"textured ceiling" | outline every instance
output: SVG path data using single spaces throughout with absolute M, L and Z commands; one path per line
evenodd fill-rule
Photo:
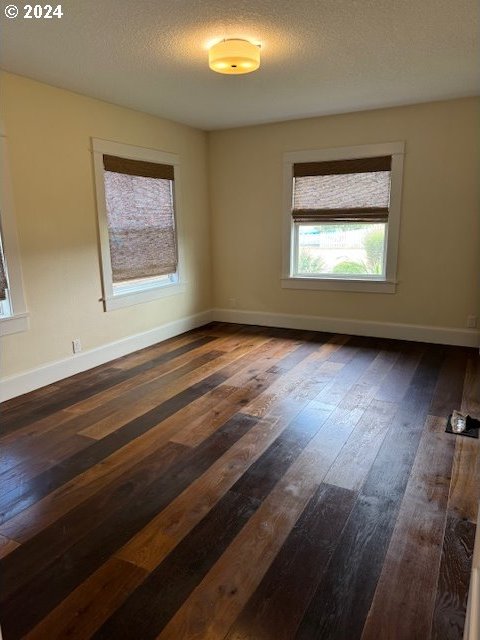
M 62 0 L 64 15 L 61 20 L 34 20 L 0 18 L 2 30 L 1 58 L 4 69 L 70 90 L 207 129 L 212 129 L 479 94 L 478 0 L 236 0 Z M 252 75 L 230 76 L 215 74 L 208 69 L 206 43 L 228 37 L 246 38 L 262 44 L 262 67 Z

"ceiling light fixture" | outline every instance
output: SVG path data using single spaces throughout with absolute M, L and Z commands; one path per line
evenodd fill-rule
M 209 49 L 209 66 L 213 71 L 224 74 L 243 74 L 252 72 L 258 69 L 260 65 L 260 47 L 246 40 L 240 39 L 228 39 L 217 43 Z

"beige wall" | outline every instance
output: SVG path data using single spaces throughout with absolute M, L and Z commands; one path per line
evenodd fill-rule
M 212 215 L 214 247 L 214 305 L 220 308 L 231 308 L 230 299 L 234 298 L 239 309 L 458 328 L 465 328 L 467 314 L 480 315 L 480 220 L 478 206 L 479 150 L 478 127 L 478 99 L 465 99 L 398 108 L 356 113 L 214 132 L 209 136 Z M 281 289 L 280 285 L 282 236 L 282 156 L 283 152 L 397 141 L 406 141 L 398 275 L 399 283 L 396 294 L 330 292 Z
M 164 323 L 211 308 L 207 176 L 207 134 L 192 128 L 105 103 L 9 74 L 2 74 L 1 81 L 2 118 L 6 132 L 27 305 L 30 315 L 30 331 L 2 337 L 2 376 L 8 376 L 72 355 L 71 339 L 80 337 L 84 351 L 157 327 Z M 100 300 L 102 294 L 97 243 L 97 223 L 92 159 L 90 149 L 91 136 L 180 154 L 184 189 L 179 230 L 186 254 L 185 272 L 187 283 L 187 293 L 105 313 Z
M 2 337 L 2 378 L 71 356 L 71 339 L 79 337 L 86 351 L 213 307 L 230 308 L 234 297 L 237 309 L 464 328 L 467 314 L 480 315 L 480 222 L 478 212 L 478 100 L 469 99 L 295 121 L 209 133 L 88 98 L 13 75 L 3 74 L 0 81 L 2 116 L 6 132 L 27 305 L 30 315 L 30 331 Z M 406 141 L 406 150 L 397 291 L 396 295 L 290 290 L 280 287 L 282 219 L 282 154 L 286 151 L 398 141 Z M 181 156 L 183 191 L 179 233 L 185 248 L 187 293 L 105 313 L 102 305 L 93 168 L 90 147 L 91 136 L 175 153 Z M 212 270 L 214 291 L 211 297 Z

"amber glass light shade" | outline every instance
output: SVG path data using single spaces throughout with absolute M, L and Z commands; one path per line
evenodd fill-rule
M 248 41 L 239 39 L 228 39 L 220 42 L 212 46 L 209 50 L 209 66 L 213 71 L 224 74 L 243 74 L 252 72 L 258 69 L 260 65 L 260 47 Z

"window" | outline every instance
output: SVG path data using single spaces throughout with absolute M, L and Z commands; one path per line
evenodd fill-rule
M 178 157 L 171 154 L 94 139 L 93 146 L 95 167 L 105 311 L 148 301 L 183 290 L 179 278 L 176 220 L 176 202 L 175 193 L 178 186 Z
M 0 192 L 0 212 L 1 216 L 0 235 L 0 335 L 6 335 L 26 331 L 28 327 L 28 317 L 23 290 L 23 282 L 15 219 L 13 208 L 13 203 L 7 154 L 6 136 L 0 132 L 0 148 L 2 188 Z
M 306 152 L 293 152 L 285 155 L 285 226 L 283 287 L 381 292 L 395 292 L 401 187 L 404 147 L 403 143 L 394 143 Z
M 6 318 L 12 316 L 12 306 L 10 300 L 8 281 L 3 246 L 3 241 L 0 234 L 0 318 Z

